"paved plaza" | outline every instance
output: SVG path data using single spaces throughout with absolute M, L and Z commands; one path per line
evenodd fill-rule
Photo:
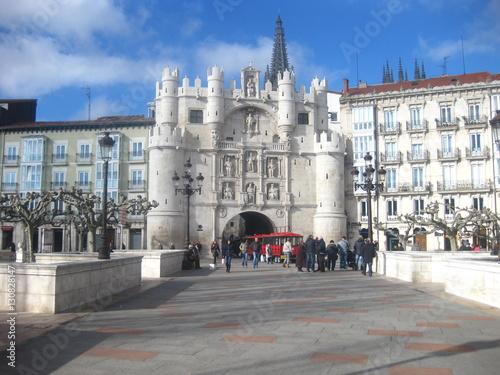
M 223 265 L 212 271 L 204 264 L 201 270 L 183 271 L 167 278 L 145 281 L 141 288 L 122 294 L 112 301 L 100 301 L 105 307 L 97 311 L 80 311 L 53 315 L 20 313 L 17 317 L 16 368 L 7 367 L 3 353 L 0 374 L 58 374 L 62 375 L 133 374 L 203 375 L 214 374 L 301 374 L 462 375 L 497 374 L 500 366 L 500 310 L 451 296 L 441 291 L 439 285 L 408 283 L 374 274 L 371 278 L 358 272 L 341 270 L 322 273 L 299 273 L 295 268 L 285 269 L 279 264 L 261 264 L 259 269 L 241 268 L 238 259 L 234 259 L 231 273 L 226 273 Z M 1 332 L 3 345 L 7 334 L 7 326 L 3 318 Z

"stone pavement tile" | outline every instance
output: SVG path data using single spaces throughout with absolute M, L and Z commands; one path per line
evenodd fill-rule
M 145 330 L 129 329 L 114 327 L 104 327 L 94 330 L 93 331 L 93 332 L 102 333 L 119 334 L 126 335 L 140 335 L 144 333 L 149 332 L 149 330 Z
M 460 328 L 460 325 L 456 323 L 436 322 L 416 322 L 416 326 L 419 327 L 428 327 L 447 328 Z
M 204 325 L 200 328 L 222 329 L 240 329 L 246 326 L 242 324 L 236 324 L 216 323 L 208 323 Z
M 423 336 L 422 332 L 415 331 L 387 330 L 374 329 L 370 329 L 369 331 L 368 329 L 368 335 L 392 336 L 402 336 L 417 337 L 421 337 Z
M 341 363 L 362 364 L 366 364 L 368 360 L 368 355 L 353 354 L 341 353 L 325 353 L 317 352 L 311 356 L 310 360 L 314 362 L 330 362 Z
M 312 318 L 296 318 L 292 320 L 295 322 L 299 322 L 318 323 L 339 323 L 340 319 L 319 318 L 314 318 L 310 317 Z
M 448 344 L 426 343 L 422 343 L 410 342 L 405 345 L 406 349 L 410 350 L 433 351 L 457 352 L 470 352 L 477 351 L 475 347 L 471 345 L 458 345 Z
M 330 308 L 326 311 L 332 312 L 336 312 L 349 313 L 368 313 L 369 311 L 368 309 L 364 309 L 346 308 Z
M 470 321 L 495 321 L 497 320 L 493 317 L 489 316 L 449 316 L 449 319 L 455 320 Z
M 400 304 L 395 307 L 399 308 L 416 309 L 435 309 L 435 306 L 429 305 L 416 305 L 404 304 Z
M 245 343 L 265 343 L 263 344 L 271 343 L 276 340 L 277 336 L 273 336 L 245 335 L 228 335 L 221 339 L 223 341 L 229 341 Z
M 394 366 L 389 368 L 389 375 L 453 375 L 453 371 L 451 369 L 441 368 L 416 367 L 401 366 Z

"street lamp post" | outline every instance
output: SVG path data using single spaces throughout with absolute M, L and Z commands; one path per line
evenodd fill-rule
M 100 243 L 99 250 L 98 259 L 110 259 L 110 250 L 109 245 L 107 242 L 107 223 L 108 225 L 107 216 L 107 205 L 108 201 L 107 197 L 108 193 L 108 164 L 112 157 L 112 154 L 115 142 L 114 139 L 109 136 L 109 132 L 106 132 L 104 136 L 99 140 L 99 144 L 101 156 L 101 158 L 103 161 L 103 184 L 102 207 L 102 226 Z
M 496 175 L 496 171 L 497 169 L 495 164 L 496 162 L 496 157 L 497 151 L 500 151 L 500 110 L 497 110 L 495 116 L 490 120 L 490 124 L 492 128 L 493 138 L 494 143 L 496 147 L 496 150 L 492 150 L 493 170 L 493 191 L 494 211 L 497 215 L 497 187 L 498 179 Z M 497 238 L 499 234 L 494 230 L 494 237 Z
M 383 187 L 385 180 L 385 176 L 387 172 L 382 166 L 377 172 L 380 183 L 373 182 L 375 170 L 371 163 L 373 158 L 368 151 L 364 157 L 365 163 L 365 170 L 363 174 L 364 178 L 364 182 L 358 183 L 359 174 L 359 170 L 354 166 L 351 172 L 354 184 L 354 189 L 356 190 L 359 188 L 367 192 L 367 204 L 368 226 L 368 237 L 373 240 L 372 214 L 371 205 L 371 192 L 383 191 Z
M 192 165 L 189 158 L 184 165 L 185 169 L 184 175 L 182 176 L 184 188 L 179 188 L 180 181 L 181 177 L 180 178 L 175 171 L 172 179 L 175 190 L 176 196 L 178 192 L 186 196 L 187 200 L 187 214 L 186 237 L 186 245 L 190 243 L 190 233 L 189 229 L 190 225 L 190 197 L 197 192 L 201 195 L 201 192 L 204 178 L 200 172 L 196 179 L 198 188 L 193 187 L 192 184 L 194 180 L 191 175 L 191 169 Z

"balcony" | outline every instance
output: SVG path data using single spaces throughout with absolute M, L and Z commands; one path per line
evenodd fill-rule
M 391 123 L 387 123 L 379 124 L 379 131 L 381 135 L 398 135 L 400 134 L 401 126 L 400 122 L 393 122 Z
M 92 183 L 88 181 L 78 181 L 80 182 L 75 182 L 74 185 L 76 190 L 80 190 L 83 192 L 90 192 L 92 188 Z
M 437 150 L 437 156 L 439 161 L 459 161 L 460 159 L 461 154 L 460 149 L 456 148 L 455 149 L 449 150 Z
M 419 185 L 421 184 L 406 183 L 402 183 L 395 186 L 387 187 L 380 193 L 383 195 L 389 195 L 400 194 L 404 195 L 421 194 L 427 194 L 431 193 L 431 183 Z
M 18 191 L 18 184 L 16 183 L 2 183 L 2 192 L 7 193 L 14 193 Z
M 129 180 L 128 183 L 128 190 L 131 191 L 145 191 L 146 189 L 146 181 L 144 180 Z
M 402 153 L 400 152 L 386 152 L 384 153 L 380 153 L 380 162 L 385 164 L 384 165 L 396 164 L 400 164 L 402 161 Z
M 145 162 L 145 153 L 143 152 L 129 152 L 128 158 L 129 162 L 136 162 L 138 163 Z
M 77 153 L 76 156 L 76 163 L 79 164 L 92 164 L 92 154 L 90 153 Z
M 471 191 L 478 192 L 490 192 L 492 189 L 492 184 L 491 180 L 463 180 L 459 181 L 449 181 L 437 182 L 437 191 L 446 193 L 453 192 L 457 192 L 470 193 Z
M 52 164 L 57 165 L 66 165 L 68 161 L 67 154 L 52 154 Z
M 427 151 L 417 152 L 413 152 L 407 151 L 407 159 L 409 163 L 428 163 L 430 158 L 429 157 L 429 151 L 425 150 Z
M 428 124 L 427 120 L 424 120 L 420 122 L 406 122 L 406 131 L 410 133 L 421 132 L 427 132 L 428 128 Z
M 469 160 L 475 160 L 488 159 L 490 156 L 490 151 L 488 147 L 484 147 L 480 149 L 474 149 L 466 148 L 466 158 Z
M 4 166 L 19 166 L 19 156 L 15 155 L 4 155 L 3 158 L 3 162 Z
M 67 189 L 67 183 L 65 182 L 51 182 L 50 185 L 50 189 L 51 191 L 55 191 L 60 189 L 65 190 Z
M 458 128 L 458 119 L 454 121 L 455 120 L 442 121 L 444 120 L 435 119 L 436 127 L 437 130 L 457 130 Z
M 468 128 L 483 128 L 487 127 L 488 123 L 487 117 L 486 116 L 476 117 L 469 117 L 463 116 L 462 118 L 464 122 L 465 127 Z

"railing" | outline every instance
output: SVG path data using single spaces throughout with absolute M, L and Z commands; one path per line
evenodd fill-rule
M 134 162 L 144 162 L 145 160 L 145 153 L 143 152 L 129 152 L 128 160 Z
M 389 134 L 400 134 L 401 124 L 400 122 L 393 122 L 391 123 L 387 123 L 379 124 L 379 128 L 380 134 L 384 135 Z
M 402 156 L 401 152 L 397 151 L 399 152 L 390 152 L 380 153 L 380 161 L 386 164 L 395 163 L 400 163 L 402 160 Z
M 16 183 L 2 183 L 2 192 L 17 192 L 18 188 L 18 184 Z
M 410 162 L 428 162 L 429 160 L 429 151 L 425 150 L 426 151 L 419 152 L 415 152 L 407 151 L 407 160 Z
M 19 165 L 19 156 L 15 155 L 4 155 L 3 158 L 3 164 L 9 166 L 7 165 L 15 166 Z
M 50 187 L 51 185 L 51 190 L 55 191 L 56 190 L 63 189 L 64 191 L 67 187 L 67 183 L 65 182 L 51 182 Z
M 463 180 L 459 181 L 451 181 L 437 182 L 437 191 L 466 191 L 470 192 L 472 190 L 491 190 L 492 186 L 491 180 Z
M 430 192 L 431 190 L 431 183 L 423 184 L 402 183 L 397 186 L 396 192 L 399 193 L 412 193 L 416 192 L 420 193 L 425 192 Z
M 486 116 L 482 116 L 478 118 L 477 117 L 473 118 L 463 116 L 464 123 L 466 127 L 485 127 L 488 123 L 487 118 Z
M 77 153 L 76 156 L 76 162 L 79 164 L 88 164 L 92 163 L 92 154 L 90 153 Z
M 487 146 L 480 149 L 474 149 L 466 148 L 466 158 L 471 159 L 482 159 L 489 158 L 490 152 L 489 154 L 489 149 Z
M 67 162 L 67 154 L 52 154 L 52 163 L 55 164 L 66 164 Z
M 129 180 L 128 183 L 128 190 L 141 191 L 145 191 L 146 187 L 146 181 L 144 180 Z
M 437 150 L 437 154 L 438 160 L 442 160 L 440 161 L 447 160 L 445 161 L 452 160 L 456 160 L 460 159 L 460 155 L 461 155 L 460 149 L 456 148 L 455 149 L 449 150 Z
M 92 183 L 88 181 L 84 182 L 80 181 L 81 182 L 75 182 L 74 187 L 75 185 L 75 189 L 87 192 L 91 191 L 92 185 Z
M 445 121 L 437 119 L 435 119 L 436 125 L 436 129 L 440 130 L 444 130 L 457 129 L 458 127 L 458 121 L 454 120 L 456 121 L 450 119 L 450 121 Z
M 428 129 L 428 122 L 427 120 L 423 120 L 423 121 L 416 123 L 407 121 L 406 124 L 406 130 L 409 132 L 426 132 Z

